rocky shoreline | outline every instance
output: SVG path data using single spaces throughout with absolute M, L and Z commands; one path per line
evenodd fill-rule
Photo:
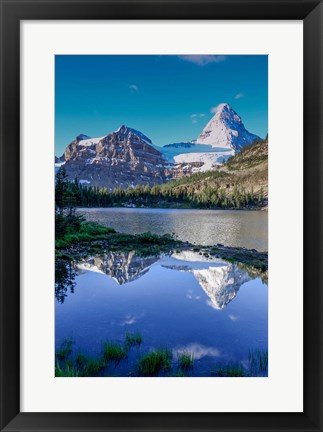
M 180 241 L 169 235 L 160 236 L 148 233 L 133 235 L 114 232 L 105 235 L 95 236 L 85 241 L 76 241 L 62 247 L 56 247 L 56 257 L 73 261 L 81 260 L 91 255 L 98 255 L 103 253 L 121 251 L 126 252 L 133 251 L 139 256 L 157 256 L 163 253 L 169 254 L 182 251 L 191 251 L 207 258 L 210 257 L 221 259 L 234 263 L 239 263 L 251 268 L 260 273 L 265 277 L 268 271 L 268 253 L 242 247 L 231 247 L 220 244 L 210 245 L 212 246 L 197 245 L 186 242 Z

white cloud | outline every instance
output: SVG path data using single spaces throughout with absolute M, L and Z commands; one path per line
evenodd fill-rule
M 238 317 L 232 314 L 231 314 L 227 316 L 229 317 L 229 319 L 234 322 L 235 321 L 239 320 L 238 319 Z
M 194 297 L 193 292 L 193 290 L 191 289 L 190 288 L 187 292 L 186 297 L 191 300 L 193 299 L 198 300 L 200 299 L 200 296 L 195 295 Z
M 192 299 L 193 297 L 193 290 L 191 289 L 190 288 L 187 292 L 186 296 L 188 299 Z
M 136 322 L 144 316 L 144 314 L 139 314 L 141 315 L 126 315 L 125 320 L 119 325 L 123 326 L 128 325 L 132 325 L 136 323 Z
M 130 86 L 129 84 L 129 88 L 131 92 L 132 93 L 139 93 L 139 87 L 135 84 L 131 84 Z
M 206 65 L 210 63 L 218 63 L 223 62 L 226 58 L 226 56 L 220 55 L 182 55 L 178 57 L 182 59 L 183 60 L 188 61 L 198 65 L 202 66 Z
M 235 95 L 235 99 L 240 99 L 244 97 L 244 94 L 243 93 L 239 93 Z
M 191 120 L 192 118 L 192 123 L 196 124 L 197 123 L 197 119 L 200 118 L 204 117 L 206 115 L 203 113 L 194 113 L 190 115 Z
M 193 355 L 194 360 L 198 360 L 206 356 L 214 357 L 218 357 L 222 355 L 221 354 L 220 352 L 217 348 L 205 346 L 201 344 L 196 343 L 192 343 L 185 346 L 180 347 L 174 350 L 175 355 L 178 354 L 176 355 L 183 353 L 183 352 L 188 353 L 192 353 Z

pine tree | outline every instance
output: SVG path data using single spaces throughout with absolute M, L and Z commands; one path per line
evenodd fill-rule
M 55 192 L 55 207 L 58 212 L 62 214 L 65 207 L 66 207 L 66 203 L 69 185 L 68 181 L 68 177 L 65 169 L 62 165 L 62 167 L 60 167 L 56 175 Z

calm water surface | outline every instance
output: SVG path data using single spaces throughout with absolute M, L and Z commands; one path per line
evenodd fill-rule
M 195 364 L 191 375 L 210 376 L 212 370 L 220 365 L 230 362 L 240 362 L 247 365 L 249 349 L 267 349 L 268 316 L 267 309 L 268 286 L 258 278 L 254 278 L 235 264 L 228 263 L 218 259 L 205 257 L 193 252 L 179 252 L 169 256 L 141 258 L 132 253 L 110 252 L 103 255 L 93 257 L 78 263 L 72 268 L 73 280 L 70 286 L 56 278 L 56 347 L 58 348 L 65 337 L 72 337 L 75 342 L 74 349 L 92 356 L 98 356 L 101 352 L 102 343 L 107 340 L 123 342 L 126 332 L 141 332 L 144 341 L 138 352 L 131 353 L 128 358 L 119 365 L 117 374 L 127 376 L 136 370 L 136 359 L 141 353 L 165 346 L 172 350 L 175 359 L 179 352 L 188 351 L 193 353 Z M 110 366 L 109 374 L 114 374 L 113 366 Z
M 100 208 L 83 209 L 79 211 L 90 221 L 97 221 L 107 226 L 113 227 L 117 231 L 132 234 L 142 233 L 149 231 L 156 234 L 175 233 L 178 239 L 204 245 L 209 245 L 220 243 L 228 246 L 252 248 L 261 251 L 268 251 L 268 211 L 246 211 L 224 210 L 192 210 L 164 209 Z

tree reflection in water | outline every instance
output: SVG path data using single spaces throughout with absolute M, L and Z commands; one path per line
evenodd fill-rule
M 57 301 L 62 304 L 69 293 L 74 293 L 74 289 L 76 284 L 75 279 L 76 273 L 72 263 L 62 259 L 55 259 L 55 296 Z

